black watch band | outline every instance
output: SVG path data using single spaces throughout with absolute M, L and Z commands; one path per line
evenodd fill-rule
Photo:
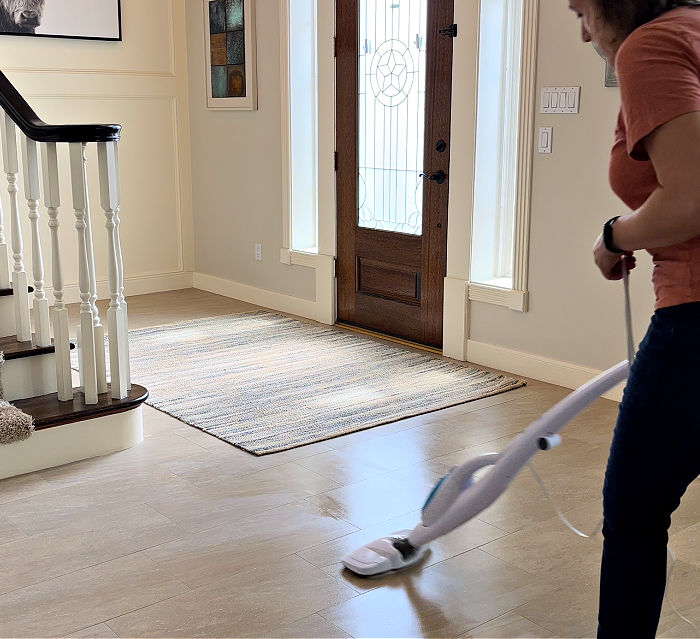
M 620 216 L 615 216 L 609 220 L 604 224 L 603 231 L 603 238 L 604 244 L 607 250 L 611 252 L 621 254 L 625 252 L 620 249 L 614 244 L 613 237 L 613 226 L 615 222 Z

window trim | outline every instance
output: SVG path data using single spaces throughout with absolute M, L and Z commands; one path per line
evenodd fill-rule
M 516 199 L 512 288 L 507 288 L 469 281 L 469 299 L 506 307 L 523 312 L 528 310 L 529 243 L 530 230 L 534 140 L 537 97 L 536 91 L 537 45 L 539 22 L 539 0 L 523 0 L 523 19 L 521 81 L 519 117 L 517 189 Z

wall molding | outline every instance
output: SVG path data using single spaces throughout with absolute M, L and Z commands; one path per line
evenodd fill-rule
M 176 71 L 155 71 L 151 72 L 125 69 L 93 69 L 67 68 L 53 68 L 47 67 L 43 68 L 31 67 L 5 67 L 2 72 L 9 73 L 46 74 L 96 75 L 116 75 L 146 77 L 176 78 Z
M 560 361 L 485 343 L 468 340 L 468 362 L 484 366 L 572 389 L 576 389 L 603 372 L 575 364 Z M 622 399 L 623 383 L 606 393 L 603 397 L 618 402 Z
M 524 290 L 517 290 L 498 287 L 473 282 L 468 285 L 469 301 L 483 302 L 495 305 L 503 306 L 519 312 L 527 312 L 528 308 L 528 291 Z
M 175 290 L 193 288 L 193 273 L 189 271 L 167 273 L 138 275 L 125 278 L 125 293 L 127 300 L 131 296 Z M 64 301 L 68 304 L 81 302 L 78 283 L 64 285 Z M 97 281 L 98 299 L 106 299 L 110 297 L 108 280 Z M 53 290 L 52 286 L 46 286 L 46 290 L 53 298 Z
M 198 272 L 193 272 L 193 288 L 203 290 L 271 309 L 298 316 L 312 319 L 316 317 L 317 309 L 317 303 L 313 300 L 293 297 L 285 294 L 256 287 Z

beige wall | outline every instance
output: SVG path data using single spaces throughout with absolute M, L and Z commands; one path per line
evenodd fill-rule
M 603 87 L 604 62 L 579 39 L 578 25 L 565 0 L 541 0 L 537 86 L 562 85 L 582 86 L 580 115 L 536 115 L 536 126 L 554 126 L 554 152 L 551 156 L 534 155 L 530 267 L 530 309 L 528 314 L 478 302 L 469 304 L 470 344 L 478 346 L 470 352 L 490 358 L 489 347 L 498 347 L 500 367 L 507 368 L 509 360 L 522 375 L 560 361 L 587 376 L 587 371 L 604 369 L 625 356 L 622 285 L 602 280 L 591 260 L 591 246 L 604 220 L 625 210 L 611 193 L 607 181 L 607 162 L 618 106 L 618 90 Z M 250 299 L 255 299 L 254 290 L 278 291 L 291 298 L 314 299 L 313 270 L 279 264 L 278 254 L 282 238 L 282 221 L 279 41 L 280 26 L 277 0 L 257 0 L 259 112 L 207 112 L 204 102 L 203 19 L 199 0 L 192 0 L 187 9 L 191 128 L 192 136 L 196 271 L 243 284 Z M 650 260 L 643 255 L 632 285 L 634 318 L 637 340 L 641 339 L 654 305 L 650 282 Z M 471 136 L 464 126 L 455 127 L 466 139 L 452 139 L 453 153 L 471 153 Z M 263 242 L 263 264 L 254 262 L 253 243 Z M 453 156 L 454 166 L 470 166 L 469 160 Z M 562 367 L 554 366 L 548 379 L 554 382 Z M 583 380 L 578 373 L 560 383 Z
M 280 261 L 283 222 L 280 45 L 279 4 L 277 0 L 264 0 L 256 2 L 257 18 L 258 111 L 214 111 L 206 109 L 205 96 L 204 28 L 202 0 L 187 0 L 187 30 L 192 156 L 193 197 L 195 214 L 195 241 L 196 272 L 226 281 L 307 300 L 315 299 L 315 272 L 308 267 L 283 265 Z M 262 243 L 262 263 L 254 260 L 254 243 Z M 232 294 L 239 292 L 241 288 L 233 288 Z
M 192 218 L 184 0 L 122 0 L 123 42 L 105 42 L 0 36 L 0 53 L 2 69 L 42 119 L 50 123 L 120 123 L 124 127 L 120 150 L 121 184 L 122 188 L 121 235 L 128 295 L 191 285 L 193 265 Z M 71 301 L 77 300 L 77 253 L 66 148 L 60 148 L 62 179 L 62 205 L 60 214 L 63 268 L 67 294 Z M 107 278 L 104 216 L 100 207 L 95 144 L 89 147 L 90 188 L 97 275 L 102 295 Z M 51 284 L 49 239 L 45 210 L 41 207 L 42 242 L 47 271 L 47 285 Z M 30 252 L 31 238 L 25 219 L 24 233 L 25 265 L 32 281 Z M 7 227 L 9 210 L 7 189 L 2 187 L 2 200 Z
M 592 260 L 591 247 L 605 220 L 627 210 L 611 192 L 607 180 L 607 162 L 619 105 L 618 89 L 603 87 L 604 64 L 589 46 L 580 41 L 577 21 L 564 0 L 541 0 L 537 80 L 538 94 L 541 86 L 582 86 L 580 115 L 536 115 L 536 126 L 553 126 L 553 154 L 534 156 L 529 285 L 531 310 L 525 314 L 481 303 L 472 303 L 470 339 L 476 341 L 595 369 L 604 369 L 625 357 L 622 283 L 602 280 Z M 653 308 L 653 298 L 650 282 L 650 259 L 644 254 L 632 279 L 632 292 L 636 338 L 640 341 Z

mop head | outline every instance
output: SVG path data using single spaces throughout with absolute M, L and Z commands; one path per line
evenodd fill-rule
M 24 440 L 30 437 L 33 432 L 34 428 L 33 418 L 17 408 L 2 400 L 2 368 L 4 361 L 2 352 L 0 352 L 0 444 L 8 444 Z
M 414 565 L 424 557 L 428 550 L 427 546 L 416 548 L 409 543 L 407 537 L 411 531 L 405 530 L 383 538 L 378 539 L 355 550 L 343 560 L 343 565 L 349 570 L 358 575 L 366 577 L 374 576 L 404 569 Z

